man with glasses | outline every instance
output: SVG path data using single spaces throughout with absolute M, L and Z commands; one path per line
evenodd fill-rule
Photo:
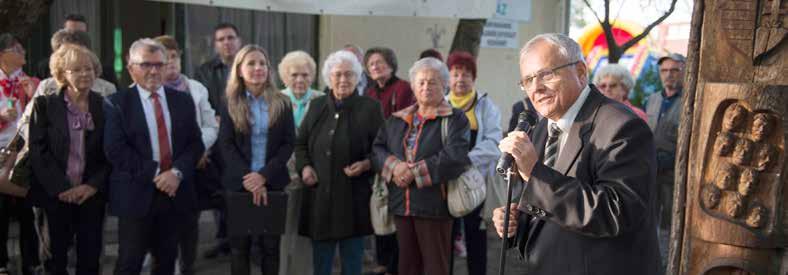
M 543 118 L 535 127 L 530 137 L 521 131 L 512 131 L 499 144 L 500 151 L 513 155 L 520 176 L 525 182 L 519 203 L 511 203 L 510 227 L 503 229 L 504 207 L 495 209 L 493 219 L 498 235 L 512 238 L 512 246 L 516 246 L 525 262 L 529 274 L 658 274 L 660 268 L 657 243 L 654 211 L 656 186 L 655 182 L 656 163 L 652 135 L 646 123 L 621 104 L 602 95 L 597 88 L 589 84 L 588 71 L 578 44 L 564 34 L 541 34 L 529 41 L 520 52 L 521 87 Z
M 657 157 L 657 176 L 659 215 L 658 231 L 661 248 L 661 255 L 663 259 L 667 258 L 672 216 L 675 159 L 678 130 L 681 114 L 681 107 L 685 60 L 684 56 L 675 53 L 660 58 L 658 62 L 660 79 L 662 81 L 663 91 L 657 92 L 648 97 L 645 106 L 648 119 L 648 124 L 654 135 Z
M 145 254 L 150 251 L 154 261 L 152 274 L 173 274 L 177 254 L 178 230 L 197 209 L 194 181 L 194 169 L 204 150 L 200 129 L 197 124 L 194 103 L 190 95 L 162 86 L 164 67 L 167 63 L 165 47 L 148 37 L 134 42 L 129 49 L 128 71 L 135 84 L 110 96 L 105 107 L 106 124 L 105 129 L 105 151 L 113 168 L 109 181 L 109 208 L 112 215 L 118 216 L 118 257 L 114 275 L 140 274 Z

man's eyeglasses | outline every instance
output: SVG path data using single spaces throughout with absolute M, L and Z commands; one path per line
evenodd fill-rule
M 542 82 L 550 81 L 554 79 L 557 74 L 557 71 L 563 68 L 571 66 L 579 63 L 581 61 L 576 61 L 565 64 L 549 69 L 540 71 L 526 77 L 519 81 L 520 90 L 527 91 L 528 86 L 529 87 L 532 85 L 535 79 L 537 79 Z
M 133 63 L 137 65 L 142 69 L 145 70 L 150 70 L 154 68 L 159 69 L 159 70 L 163 68 L 166 64 L 167 63 L 158 62 L 154 63 L 150 62 L 144 62 L 140 63 Z

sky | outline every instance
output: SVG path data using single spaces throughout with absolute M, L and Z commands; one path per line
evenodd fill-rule
M 621 19 L 637 23 L 644 27 L 658 18 L 669 8 L 670 0 L 611 0 L 611 11 L 610 15 L 611 21 L 615 18 Z M 571 0 L 572 7 L 572 18 L 570 21 L 570 36 L 577 37 L 584 26 L 579 24 L 584 21 L 587 24 L 593 24 L 597 22 L 591 9 L 586 6 L 583 0 Z M 690 22 L 693 4 L 693 0 L 677 0 L 676 6 L 674 12 L 662 23 L 681 22 Z M 601 19 L 604 15 L 603 0 L 588 0 L 597 12 Z

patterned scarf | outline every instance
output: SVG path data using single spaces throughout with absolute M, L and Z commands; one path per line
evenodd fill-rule
M 299 99 L 295 97 L 294 92 L 290 88 L 286 88 L 283 93 L 289 97 L 292 104 L 293 110 L 293 114 L 296 126 L 296 128 L 299 128 L 307 109 L 308 104 L 311 99 L 313 95 L 313 91 L 311 89 L 307 89 L 306 93 Z
M 186 78 L 182 73 L 176 80 L 165 82 L 164 85 L 169 88 L 184 92 L 189 93 L 189 89 L 188 82 Z

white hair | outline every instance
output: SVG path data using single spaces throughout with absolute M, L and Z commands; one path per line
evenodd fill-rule
M 163 57 L 163 62 L 167 62 L 167 53 L 166 49 L 162 44 L 155 40 L 148 38 L 141 38 L 132 43 L 129 50 L 129 56 L 128 63 L 137 63 L 142 62 L 142 54 L 144 50 L 150 53 L 160 52 Z
M 593 83 L 596 84 L 602 81 L 606 77 L 612 77 L 616 79 L 620 80 L 623 85 L 625 90 L 629 90 L 633 88 L 635 84 L 635 82 L 632 76 L 629 71 L 624 67 L 620 65 L 616 64 L 608 64 L 599 69 L 594 75 Z
M 424 70 L 434 70 L 438 72 L 442 82 L 443 87 L 448 87 L 449 77 L 449 72 L 447 66 L 443 62 L 436 58 L 431 57 L 427 57 L 416 61 L 409 71 L 409 78 L 412 83 L 415 79 L 416 74 Z
M 568 62 L 573 62 L 577 61 L 585 64 L 585 60 L 579 44 L 569 37 L 563 34 L 557 33 L 547 33 L 543 34 L 540 34 L 529 40 L 523 47 L 520 52 L 520 59 L 539 42 L 546 42 L 558 48 L 558 54 Z
M 361 76 L 362 70 L 362 66 L 358 60 L 355 54 L 349 51 L 345 50 L 340 50 L 329 55 L 324 62 L 321 73 L 323 80 L 326 85 L 330 87 L 330 74 L 332 69 L 336 66 L 342 63 L 347 63 L 351 64 L 352 70 L 356 76 L 354 84 L 358 84 Z

